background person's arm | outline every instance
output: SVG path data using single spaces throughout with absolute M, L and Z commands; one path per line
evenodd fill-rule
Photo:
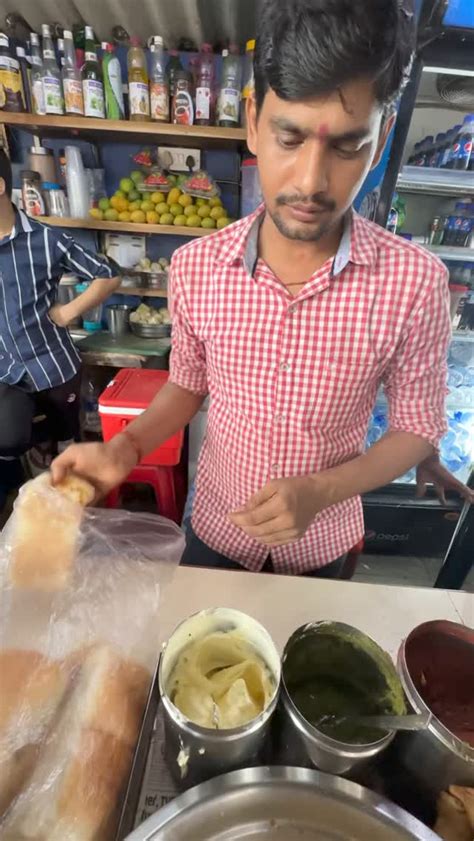
M 86 290 L 71 301 L 65 304 L 56 304 L 49 310 L 49 316 L 58 326 L 65 327 L 78 317 L 88 310 L 100 304 L 113 294 L 116 289 L 120 286 L 121 280 L 119 277 L 106 278 L 98 278 L 94 279 Z

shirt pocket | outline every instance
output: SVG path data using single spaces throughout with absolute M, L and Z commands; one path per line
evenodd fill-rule
M 363 346 L 345 353 L 327 353 L 318 369 L 318 374 L 309 411 L 310 415 L 308 419 L 312 425 L 321 428 L 325 427 L 328 437 L 335 433 L 357 428 L 367 423 L 369 413 L 374 403 L 381 376 L 382 365 L 370 346 Z

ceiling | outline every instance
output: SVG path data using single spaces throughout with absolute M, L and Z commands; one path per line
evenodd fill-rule
M 168 48 L 176 47 L 180 38 L 185 37 L 192 40 L 198 45 L 206 41 L 215 44 L 228 40 L 244 46 L 246 40 L 255 36 L 255 0 L 0 0 L 0 27 L 3 26 L 4 16 L 9 12 L 16 12 L 22 15 L 35 31 L 39 31 L 41 24 L 57 22 L 69 29 L 75 23 L 86 23 L 92 26 L 98 39 L 109 39 L 112 26 L 120 24 L 132 35 L 145 39 L 154 34 L 161 34 Z

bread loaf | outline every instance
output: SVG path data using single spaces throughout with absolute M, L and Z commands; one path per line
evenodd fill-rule
M 60 590 L 66 587 L 70 579 L 78 547 L 83 506 L 91 502 L 94 496 L 94 490 L 91 485 L 78 477 L 70 476 L 56 488 L 52 488 L 49 474 L 44 474 L 25 485 L 17 500 L 11 522 L 10 542 L 10 580 L 15 587 L 52 591 Z
M 13 838 L 31 841 L 111 841 L 138 736 L 151 677 L 150 673 L 137 663 L 125 660 L 108 645 L 97 645 L 84 650 L 84 662 L 63 707 L 58 721 L 42 750 L 23 800 L 14 806 L 7 828 Z
M 60 663 L 51 661 L 35 651 L 12 649 L 0 650 L 0 816 L 4 813 L 27 781 L 32 771 L 38 755 L 39 747 L 53 720 L 66 690 L 68 679 L 67 672 Z

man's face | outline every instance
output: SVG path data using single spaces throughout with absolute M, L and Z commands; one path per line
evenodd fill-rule
M 346 85 L 339 91 L 303 102 L 289 102 L 280 98 L 270 89 L 267 93 L 257 119 L 254 101 L 248 104 L 248 144 L 251 151 L 257 155 L 260 180 L 267 211 L 280 232 L 287 238 L 302 241 L 316 241 L 337 225 L 357 194 L 370 168 L 377 165 L 394 119 L 383 121 L 382 108 L 374 97 L 373 86 L 369 81 L 358 80 Z

